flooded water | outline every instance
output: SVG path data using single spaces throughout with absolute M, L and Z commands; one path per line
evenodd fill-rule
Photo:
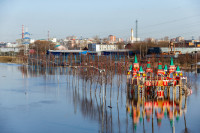
M 113 75 L 112 82 L 107 83 L 103 80 L 103 85 L 83 78 L 73 73 L 69 73 L 70 69 L 68 68 L 52 68 L 51 74 L 45 71 L 41 72 L 36 69 L 25 69 L 22 66 L 13 64 L 0 64 L 0 132 L 5 133 L 54 133 L 71 132 L 75 133 L 114 132 L 137 132 L 139 133 L 144 132 L 148 133 L 155 132 L 167 133 L 172 132 L 173 121 L 171 112 L 172 94 L 161 99 L 152 98 L 151 94 L 145 93 L 141 94 L 134 90 L 127 84 L 126 75 Z M 200 132 L 200 117 L 199 113 L 200 107 L 200 96 L 199 87 L 200 75 L 195 76 L 193 73 L 184 73 L 192 78 L 189 81 L 192 86 L 193 95 L 188 96 L 182 95 L 181 97 L 177 95 L 175 103 L 174 124 L 175 128 L 175 132 L 181 133 L 188 132 L 196 133 Z

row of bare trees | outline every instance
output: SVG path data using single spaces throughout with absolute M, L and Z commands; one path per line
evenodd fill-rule
M 29 52 L 31 54 L 35 54 L 42 55 L 46 54 L 46 51 L 49 50 L 54 50 L 56 45 L 56 44 L 50 41 L 42 40 L 38 40 L 33 43 L 29 44 L 29 46 L 28 51 L 25 52 L 27 52 Z M 21 56 L 23 56 L 24 55 L 25 51 L 25 46 L 21 46 L 21 48 L 19 54 Z
M 144 57 L 146 56 L 149 48 L 156 47 L 168 47 L 169 46 L 169 42 L 163 42 L 155 43 L 148 41 L 150 42 L 137 42 L 133 44 L 127 44 L 129 50 L 130 49 L 131 49 L 137 53 L 141 53 L 141 56 Z

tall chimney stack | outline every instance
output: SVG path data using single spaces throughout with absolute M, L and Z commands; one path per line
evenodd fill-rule
M 131 29 L 131 43 L 133 43 L 134 39 L 133 29 Z

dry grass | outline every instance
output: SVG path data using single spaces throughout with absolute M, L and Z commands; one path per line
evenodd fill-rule
M 11 63 L 9 62 L 15 63 L 16 59 L 16 57 L 6 56 L 0 56 L 0 62 L 3 63 Z

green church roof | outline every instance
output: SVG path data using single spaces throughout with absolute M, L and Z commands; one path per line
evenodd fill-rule
M 167 71 L 167 65 L 165 65 L 164 70 Z
M 174 65 L 172 56 L 171 59 L 170 65 Z
M 132 70 L 132 64 L 129 69 L 131 72 Z
M 135 57 L 134 63 L 138 63 L 136 54 Z
M 142 68 L 142 66 L 140 66 L 139 72 L 144 72 Z
M 162 69 L 162 65 L 160 61 L 159 60 L 158 69 Z
M 148 61 L 147 68 L 151 68 L 151 65 L 149 59 Z
M 59 47 L 61 45 L 56 45 L 55 48 Z
M 180 69 L 178 65 L 176 71 L 179 72 L 180 72 Z

